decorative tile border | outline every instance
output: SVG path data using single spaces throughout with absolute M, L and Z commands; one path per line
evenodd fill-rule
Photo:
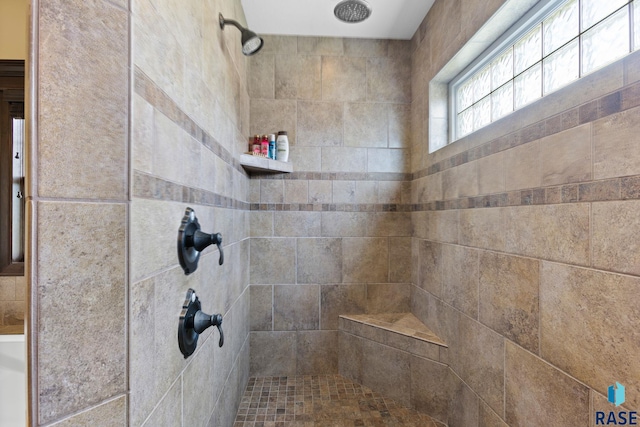
M 428 167 L 413 173 L 412 178 L 414 180 L 430 175 L 513 148 L 544 137 L 549 136 L 592 121 L 639 106 L 640 106 L 640 82 L 623 87 L 619 90 L 530 125 L 516 131 L 462 152 L 433 164 Z M 474 136 L 470 136 L 459 140 L 461 142 Z
M 395 173 L 373 172 L 308 172 L 300 171 L 298 172 L 275 174 L 252 174 L 250 179 L 277 180 L 327 180 L 332 181 L 336 180 L 355 181 L 411 181 L 413 176 L 411 173 Z
M 185 131 L 220 158 L 225 162 L 246 176 L 249 176 L 238 160 L 212 136 L 200 127 L 159 87 L 141 70 L 135 66 L 134 75 L 134 91 Z
M 307 211 L 330 212 L 409 212 L 413 209 L 411 204 L 355 204 L 339 203 L 335 204 L 319 203 L 290 204 L 280 203 L 250 203 L 250 210 L 255 211 Z
M 228 197 L 206 190 L 181 185 L 134 170 L 133 179 L 133 196 L 141 198 L 189 203 L 217 207 L 242 210 L 249 210 L 249 203 Z

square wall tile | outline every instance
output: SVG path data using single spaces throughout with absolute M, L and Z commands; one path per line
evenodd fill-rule
M 328 283 L 338 283 L 342 282 L 342 266 L 343 262 L 342 251 L 342 243 L 340 238 L 299 238 L 297 246 L 297 283 L 313 283 L 317 284 Z
M 635 237 L 640 227 L 637 218 L 637 213 L 640 206 L 640 201 L 630 200 L 629 201 L 601 202 L 592 204 L 592 229 L 593 251 L 593 265 L 598 268 L 636 275 L 640 275 L 640 247 Z
M 505 420 L 510 425 L 551 425 L 584 426 L 588 425 L 589 419 L 589 389 L 540 359 L 506 340 L 505 385 Z
M 250 331 L 270 331 L 273 329 L 272 325 L 273 317 L 273 286 L 269 285 L 250 285 L 250 304 L 251 308 L 250 317 Z
M 251 238 L 250 243 L 251 262 L 250 265 L 250 284 L 280 284 L 295 283 L 296 277 L 295 273 L 296 259 L 296 240 L 292 238 Z
M 274 330 L 278 331 L 289 330 L 314 330 L 319 328 L 319 291 L 320 289 L 318 285 L 275 285 L 273 292 L 273 318 Z
M 326 101 L 344 101 L 349 102 L 366 100 L 367 96 L 367 75 L 366 71 L 367 67 L 365 58 L 344 57 L 330 56 L 322 56 L 322 99 Z M 379 98 L 374 101 L 381 101 Z
M 341 146 L 343 141 L 343 107 L 342 103 L 330 102 L 308 102 L 298 101 L 297 123 L 297 144 L 301 146 Z
M 362 284 L 358 284 L 346 285 L 336 284 L 334 285 L 322 285 L 320 289 L 321 295 L 320 303 L 321 314 L 320 325 L 321 329 L 327 329 L 334 330 L 338 329 L 338 325 L 339 315 L 346 314 L 361 314 L 366 312 L 367 294 L 366 286 Z
M 344 145 L 356 147 L 388 147 L 388 125 L 387 108 L 386 104 L 378 103 L 348 103 L 345 105 L 344 118 Z
M 443 287 L 442 296 L 444 301 L 457 308 L 472 318 L 477 319 L 478 315 L 478 266 L 479 252 L 476 250 L 456 245 L 443 245 L 442 249 L 443 271 Z
M 396 58 L 368 58 L 366 66 L 367 74 L 367 100 L 379 102 L 391 102 L 407 104 L 411 102 L 411 64 L 408 58 L 399 60 Z
M 363 283 L 388 282 L 389 262 L 389 247 L 388 238 L 342 238 L 342 279 L 344 283 Z
M 285 55 L 277 55 L 275 61 L 275 97 L 285 99 L 320 99 L 321 95 L 321 56 Z
M 338 331 L 299 331 L 297 334 L 297 375 L 326 375 L 338 373 Z
M 537 355 L 539 349 L 539 261 L 534 259 L 517 257 L 484 251 L 480 253 L 479 298 L 479 321 Z
M 250 367 L 249 372 L 250 376 L 293 376 L 296 374 L 297 344 L 297 336 L 295 331 L 275 331 L 273 332 L 251 332 L 250 337 Z

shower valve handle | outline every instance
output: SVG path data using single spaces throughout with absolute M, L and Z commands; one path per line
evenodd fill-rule
M 224 256 L 221 244 L 222 244 L 222 237 L 221 233 L 215 233 L 209 234 L 197 229 L 191 238 L 191 242 L 189 241 L 189 237 L 187 237 L 187 245 L 191 244 L 198 252 L 203 251 L 207 247 L 212 244 L 216 244 L 220 253 L 219 264 L 221 266 L 224 262 Z
M 209 315 L 200 310 L 194 315 L 194 323 L 193 328 L 196 333 L 200 334 L 210 326 L 216 326 L 220 334 L 219 347 L 222 347 L 224 343 L 224 337 L 222 327 L 223 316 L 220 314 Z

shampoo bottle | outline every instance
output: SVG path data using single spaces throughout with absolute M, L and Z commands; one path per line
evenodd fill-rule
M 289 145 L 287 133 L 286 131 L 279 131 L 276 142 L 277 150 L 277 160 L 280 161 L 287 162 L 289 155 Z

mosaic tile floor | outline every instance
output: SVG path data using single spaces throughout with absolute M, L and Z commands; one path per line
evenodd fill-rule
M 320 376 L 270 377 L 254 377 L 250 378 L 238 411 L 234 427 L 379 427 L 396 426 L 419 427 L 445 427 L 444 424 L 434 421 L 428 416 L 402 406 L 361 385 L 352 382 L 338 375 Z

